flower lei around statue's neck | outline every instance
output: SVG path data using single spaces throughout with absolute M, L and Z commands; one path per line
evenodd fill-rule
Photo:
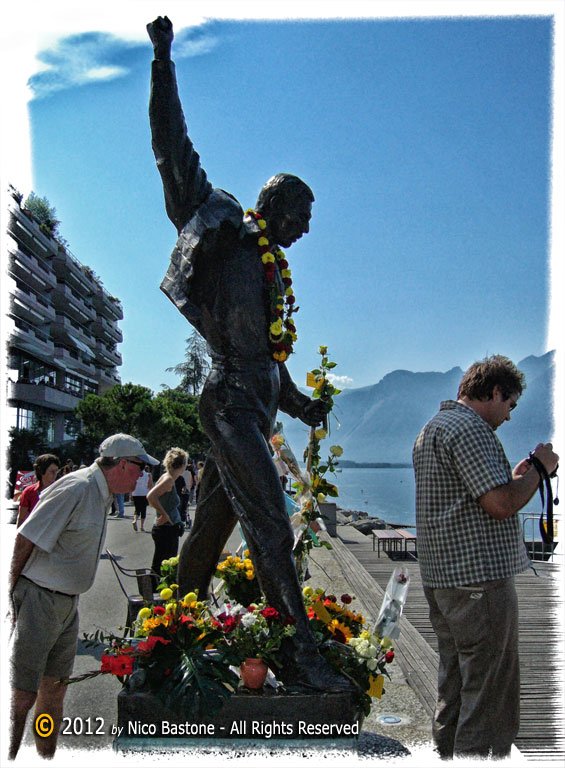
M 268 287 L 270 312 L 268 335 L 273 359 L 279 362 L 284 362 L 293 351 L 293 345 L 297 338 L 296 329 L 291 315 L 300 309 L 294 306 L 295 298 L 292 288 L 291 272 L 284 253 L 277 245 L 271 246 L 265 233 L 267 223 L 260 213 L 250 209 L 245 213 L 254 218 L 259 228 L 258 249 L 263 266 Z M 280 281 L 276 280 L 277 266 L 279 271 L 283 286 L 283 292 L 279 289 Z

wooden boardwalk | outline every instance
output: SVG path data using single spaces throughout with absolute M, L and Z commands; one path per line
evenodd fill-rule
M 516 577 L 520 616 L 521 689 L 521 724 L 516 746 L 529 759 L 564 761 L 565 755 L 565 733 L 563 717 L 564 645 L 558 622 L 563 610 L 559 587 L 564 575 L 557 565 L 545 563 L 534 563 L 538 576 L 531 570 Z M 422 587 L 418 565 L 414 558 L 398 561 L 381 552 L 380 559 L 372 548 L 372 537 L 364 535 L 350 526 L 338 526 L 338 539 L 332 539 L 335 556 L 368 616 L 376 619 L 389 578 L 396 565 L 404 565 L 410 575 L 410 587 L 401 625 L 401 637 L 395 642 L 397 659 L 409 683 L 431 716 L 435 703 L 438 660 L 436 638 L 428 618 L 428 610 Z

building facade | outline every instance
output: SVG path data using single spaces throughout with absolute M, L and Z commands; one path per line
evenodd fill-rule
M 118 348 L 123 336 L 117 322 L 124 318 L 120 300 L 108 293 L 92 270 L 78 261 L 65 246 L 49 235 L 29 211 L 24 208 L 21 196 L 14 190 L 10 195 L 8 225 L 8 274 L 12 279 L 9 298 L 8 385 L 7 399 L 11 425 L 20 428 L 42 426 L 52 447 L 60 446 L 75 437 L 80 427 L 72 413 L 82 398 L 89 393 L 100 394 L 120 381 L 117 368 L 123 363 Z

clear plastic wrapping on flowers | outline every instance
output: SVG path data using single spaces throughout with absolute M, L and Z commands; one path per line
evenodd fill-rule
M 400 566 L 395 568 L 388 582 L 380 611 L 375 626 L 375 632 L 381 637 L 387 637 L 394 639 L 398 637 L 400 633 L 400 620 L 406 600 L 409 586 L 410 577 L 407 571 L 404 567 Z

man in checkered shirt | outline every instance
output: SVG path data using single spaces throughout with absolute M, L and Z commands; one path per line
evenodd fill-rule
M 439 652 L 438 697 L 433 723 L 433 740 L 441 757 L 507 757 L 518 731 L 520 687 L 518 649 L 518 608 L 513 576 L 530 567 L 517 514 L 536 492 L 539 481 L 538 471 L 527 458 L 511 469 L 495 430 L 509 418 L 525 386 L 524 376 L 507 357 L 496 355 L 471 365 L 459 385 L 458 400 L 441 402 L 440 411 L 424 427 L 415 441 L 413 456 L 416 480 L 416 516 L 419 564 L 432 625 L 437 636 Z M 550 444 L 539 444 L 533 452 L 551 475 L 559 461 Z

